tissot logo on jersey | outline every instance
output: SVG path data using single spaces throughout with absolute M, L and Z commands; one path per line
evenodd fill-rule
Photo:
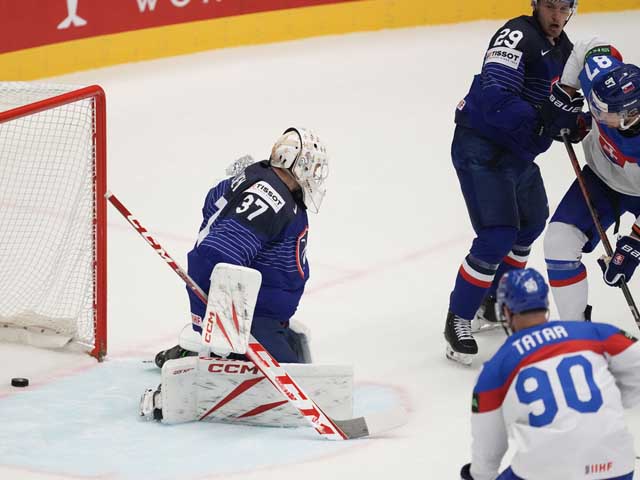
M 488 50 L 485 57 L 485 64 L 490 63 L 498 63 L 517 70 L 520 64 L 522 56 L 522 52 L 514 49 L 503 47 L 496 47 Z
M 264 181 L 259 181 L 246 190 L 259 196 L 266 201 L 269 206 L 271 206 L 276 213 L 280 211 L 285 204 L 285 202 L 278 192 L 270 185 Z

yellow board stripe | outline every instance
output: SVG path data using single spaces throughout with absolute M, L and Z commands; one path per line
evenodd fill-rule
M 259 13 L 166 26 L 102 36 L 27 49 L 0 55 L 0 71 L 4 80 L 28 80 L 122 63 L 185 54 L 219 48 L 286 41 L 307 37 L 394 28 L 464 22 L 482 19 L 501 19 L 529 13 L 528 0 L 458 0 L 454 2 L 433 2 L 426 0 L 368 0 L 362 1 Z M 613 7 L 608 0 L 580 0 L 579 13 L 640 8 L 640 0 L 618 0 Z

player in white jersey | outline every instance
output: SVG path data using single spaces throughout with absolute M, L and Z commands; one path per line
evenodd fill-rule
M 554 93 L 561 93 L 550 100 L 570 105 L 572 96 L 581 88 L 593 117 L 591 132 L 582 141 L 587 165 L 583 169 L 582 174 L 593 205 L 605 230 L 615 223 L 617 227 L 621 213 L 630 212 L 637 218 L 630 234 L 619 238 L 613 258 L 600 261 L 606 283 L 617 287 L 622 279 L 629 281 L 640 259 L 640 125 L 640 67 L 623 63 L 621 54 L 613 47 L 596 38 L 575 45 L 563 72 L 559 88 L 554 89 Z M 589 319 L 587 272 L 581 261 L 582 254 L 593 251 L 601 240 L 576 180 L 563 198 L 552 218 L 545 235 L 544 249 L 551 289 L 559 312 L 559 318 L 575 320 Z
M 511 334 L 495 355 L 483 365 L 473 392 L 472 413 L 472 462 L 461 469 L 462 480 L 603 480 L 632 479 L 635 462 L 633 439 L 625 424 L 623 409 L 636 405 L 640 400 L 640 343 L 617 327 L 601 323 L 566 321 L 548 321 L 548 287 L 542 275 L 533 269 L 511 270 L 501 278 L 497 293 L 497 313 Z M 515 452 L 508 468 L 499 474 L 499 468 L 510 439 Z

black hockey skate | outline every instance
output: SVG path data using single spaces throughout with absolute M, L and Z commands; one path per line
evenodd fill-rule
M 445 326 L 444 335 L 447 342 L 446 354 L 447 358 L 458 362 L 464 365 L 471 365 L 473 356 L 478 353 L 478 347 L 471 330 L 471 322 L 455 315 L 452 312 L 448 312 Z
M 190 351 L 183 348 L 179 345 L 177 345 L 169 349 L 158 352 L 155 358 L 155 363 L 158 368 L 162 368 L 162 367 L 167 360 L 171 360 L 181 358 L 192 356 L 197 356 L 198 352 Z
M 473 333 L 477 333 L 495 329 L 501 327 L 501 323 L 497 318 L 495 309 L 496 301 L 495 296 L 489 295 L 484 298 L 484 299 L 471 323 L 471 329 Z

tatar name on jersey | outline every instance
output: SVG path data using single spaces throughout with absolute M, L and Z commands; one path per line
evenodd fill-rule
M 568 338 L 568 334 L 563 325 L 555 325 L 553 326 L 546 327 L 538 331 L 533 331 L 531 334 L 527 334 L 519 338 L 512 342 L 512 346 L 517 350 L 520 355 L 523 355 L 532 350 L 546 343 L 564 338 Z

